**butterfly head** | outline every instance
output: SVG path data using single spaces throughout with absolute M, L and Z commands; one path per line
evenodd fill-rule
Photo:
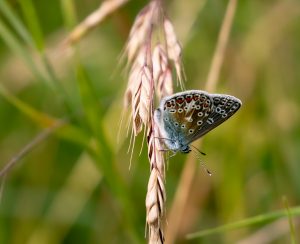
M 179 150 L 183 153 L 187 153 L 191 152 L 191 148 L 187 145 L 182 145 Z

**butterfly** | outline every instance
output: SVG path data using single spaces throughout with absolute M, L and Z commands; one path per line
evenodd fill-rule
M 238 111 L 242 104 L 242 102 L 237 98 L 233 96 L 222 94 L 212 94 L 199 90 L 190 90 L 181 92 L 165 97 L 161 100 L 158 108 L 154 112 L 154 120 L 158 127 L 165 144 L 171 151 L 178 152 L 187 153 L 191 151 L 189 144 L 201 137 L 225 121 Z

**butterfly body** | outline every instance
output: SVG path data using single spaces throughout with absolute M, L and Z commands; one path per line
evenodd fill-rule
M 210 94 L 204 91 L 198 90 L 190 90 L 188 91 L 180 92 L 163 98 L 154 113 L 154 117 L 155 121 L 158 126 L 161 135 L 164 140 L 165 144 L 170 150 L 175 152 L 179 151 L 187 154 L 190 150 L 189 144 L 201 137 L 231 117 L 241 106 L 241 101 L 233 96 L 222 94 Z

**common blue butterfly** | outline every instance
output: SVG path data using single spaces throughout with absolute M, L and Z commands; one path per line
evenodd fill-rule
M 164 139 L 165 144 L 170 150 L 175 152 L 180 151 L 184 153 L 190 152 L 190 148 L 189 144 L 201 137 L 231 117 L 242 105 L 241 101 L 237 98 L 229 95 L 221 94 L 210 94 L 204 91 L 198 90 L 187 90 L 189 91 L 180 92 L 163 98 L 154 113 L 154 119 L 159 128 L 162 139 Z

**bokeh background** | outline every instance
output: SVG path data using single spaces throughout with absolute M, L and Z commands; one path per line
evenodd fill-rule
M 61 119 L 66 120 L 66 125 L 54 131 L 19 161 L 2 182 L 0 209 L 0 243 L 145 243 L 145 199 L 149 170 L 146 145 L 139 154 L 143 138 L 137 138 L 131 166 L 129 171 L 130 156 L 127 152 L 129 143 L 124 126 L 118 143 L 117 137 L 126 81 L 122 66 L 117 65 L 135 16 L 148 1 L 130 1 L 81 39 L 72 47 L 62 45 L 69 32 L 100 5 L 100 1 L 94 0 L 75 1 L 69 0 L 42 1 L 38 0 L 0 0 L 0 164 L 1 168 L 41 132 Z M 212 173 L 211 178 L 199 163 L 176 237 L 176 243 L 290 243 L 294 240 L 300 242 L 299 221 L 296 214 L 292 217 L 256 224 L 233 230 L 225 230 L 208 236 L 186 240 L 186 234 L 197 231 L 221 226 L 258 215 L 267 216 L 271 213 L 280 210 L 290 211 L 300 203 L 300 45 L 300 4 L 299 0 L 245 1 L 240 0 L 238 4 L 217 87 L 215 92 L 231 94 L 241 99 L 243 103 L 241 110 L 227 122 L 205 136 L 199 149 L 208 154 L 201 159 Z M 183 62 L 187 77 L 186 89 L 204 89 L 228 0 L 166 1 L 165 5 L 183 47 Z M 169 160 L 166 176 L 167 198 L 167 211 L 171 210 L 187 156 L 178 154 Z

